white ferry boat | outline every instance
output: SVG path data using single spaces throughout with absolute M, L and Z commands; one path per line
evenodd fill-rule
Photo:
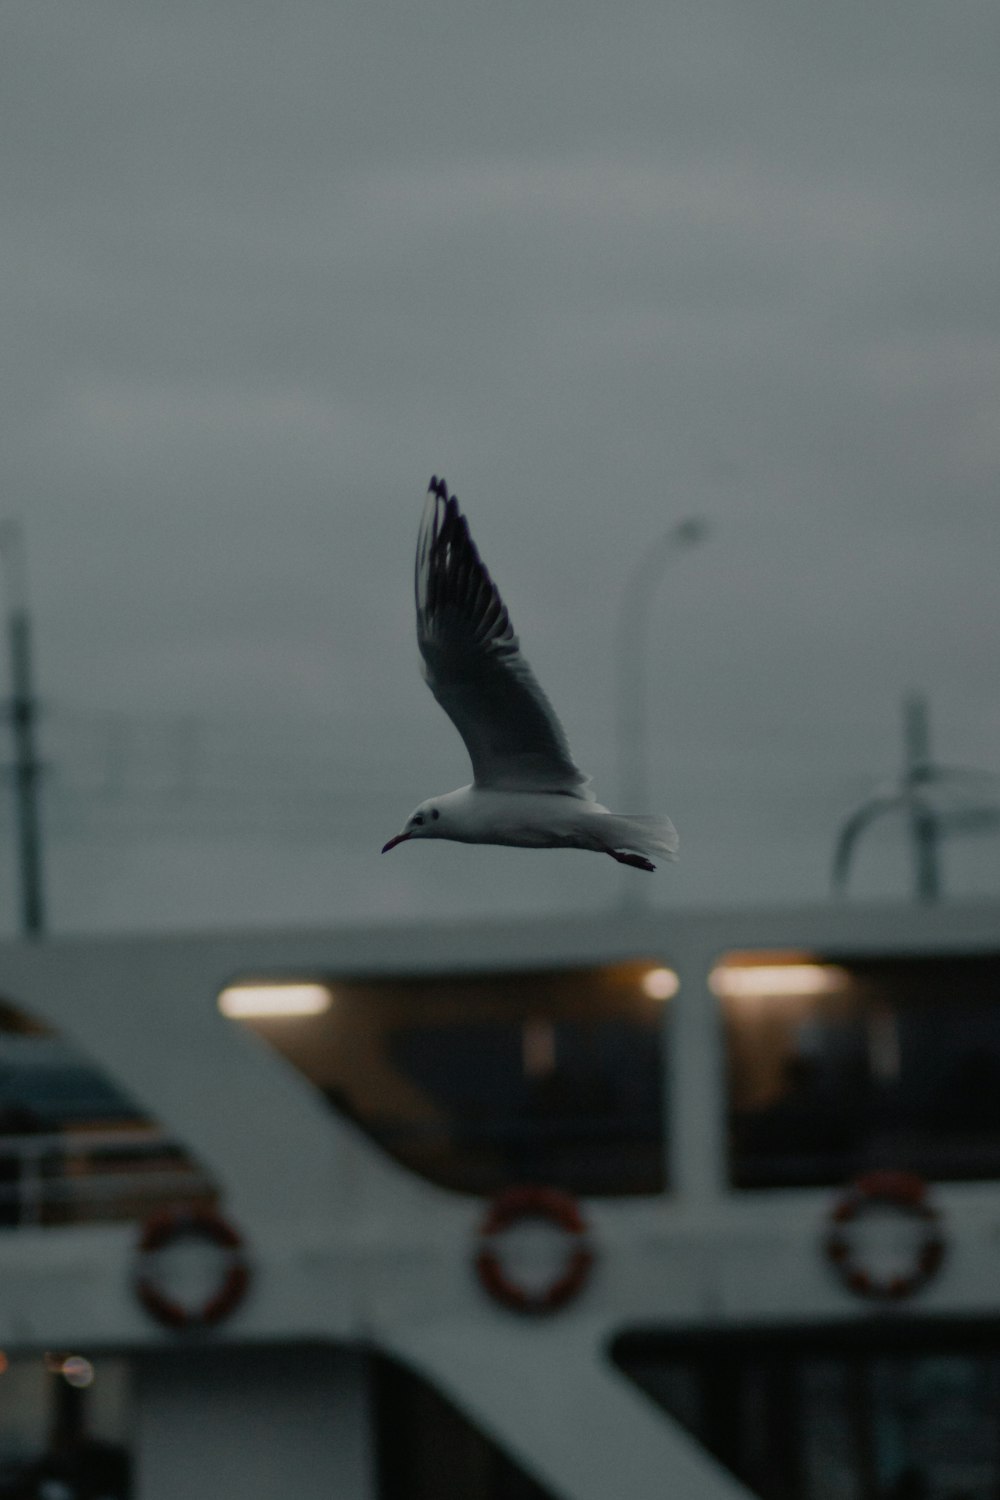
M 664 1500 L 983 1500 L 1000 1495 L 1000 905 L 947 903 L 675 914 L 635 911 L 579 919 L 156 938 L 11 942 L 0 950 L 0 1496 L 62 1500 Z

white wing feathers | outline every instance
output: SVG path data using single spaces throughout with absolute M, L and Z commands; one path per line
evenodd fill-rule
M 431 479 L 417 546 L 415 581 L 418 639 L 425 679 L 438 702 L 453 721 L 469 752 L 476 786 L 509 791 L 559 792 L 593 801 L 586 775 L 574 764 L 563 729 L 523 656 L 506 608 L 469 535 L 468 525 L 443 480 Z

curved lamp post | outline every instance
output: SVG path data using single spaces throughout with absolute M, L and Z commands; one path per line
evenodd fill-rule
M 648 742 L 649 718 L 648 664 L 651 612 L 655 596 L 672 560 L 680 553 L 703 542 L 708 533 L 708 523 L 700 517 L 689 517 L 673 523 L 635 563 L 625 582 L 620 601 L 615 640 L 617 707 L 617 744 L 619 804 L 624 814 L 649 812 Z M 632 882 L 626 887 L 631 894 L 639 888 Z

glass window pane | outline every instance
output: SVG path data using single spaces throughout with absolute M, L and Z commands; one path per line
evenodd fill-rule
M 667 970 L 649 960 L 640 960 L 588 969 L 451 975 L 428 978 L 323 980 L 330 1003 L 294 1014 L 266 1014 L 266 1001 L 243 1008 L 243 1023 L 297 1067 L 334 1107 L 351 1116 L 382 1146 L 405 1165 L 446 1186 L 475 1193 L 493 1192 L 515 1181 L 548 1182 L 582 1194 L 650 1193 L 664 1187 L 663 1024 Z M 270 980 L 248 979 L 227 989 L 226 1013 L 240 1014 L 239 991 L 289 983 L 287 975 Z
M 835 1184 L 875 1168 L 907 1169 L 933 1179 L 974 1179 L 1000 1176 L 1000 956 L 851 958 L 783 953 L 726 955 L 711 978 L 723 1006 L 728 1065 L 731 1180 L 739 1187 Z
M 612 1350 L 617 1365 L 764 1500 L 981 1500 L 995 1500 L 1000 1491 L 1000 1325 L 919 1325 L 909 1321 L 895 1325 L 751 1330 L 675 1336 L 646 1332 L 621 1335 Z

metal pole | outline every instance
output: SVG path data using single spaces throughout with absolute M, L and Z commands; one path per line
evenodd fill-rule
M 694 516 L 672 524 L 637 561 L 627 578 L 620 603 L 616 634 L 617 745 L 620 810 L 628 815 L 650 812 L 648 780 L 648 653 L 652 604 L 672 557 L 679 551 L 699 543 L 708 534 L 707 522 Z M 639 888 L 631 881 L 625 888 L 632 894 Z
M 910 824 L 915 863 L 915 895 L 920 902 L 933 902 L 939 899 L 941 893 L 938 821 L 932 812 L 917 801 L 911 804 Z
M 908 790 L 910 834 L 914 858 L 914 892 L 917 899 L 924 902 L 935 902 L 941 895 L 940 851 L 940 831 L 938 819 L 919 794 L 919 787 L 928 781 L 932 775 L 928 711 L 926 699 L 913 693 L 904 700 L 904 734 L 906 761 L 904 769 L 904 782 Z
M 897 788 L 875 797 L 856 810 L 842 826 L 836 842 L 832 872 L 833 895 L 846 895 L 851 862 L 861 834 L 882 814 L 901 812 L 906 820 L 913 859 L 913 896 L 918 902 L 933 903 L 943 894 L 942 847 L 946 834 L 994 831 L 1000 824 L 1000 811 L 974 791 L 977 781 L 988 786 L 997 779 L 989 773 L 937 766 L 932 763 L 927 702 L 921 695 L 911 694 L 903 699 L 904 760 Z M 934 789 L 948 782 L 972 788 L 957 802 L 935 801 Z
M 0 530 L 0 554 L 5 564 L 5 581 L 8 597 L 7 627 L 11 685 L 10 716 L 14 750 L 13 780 L 20 880 L 22 932 L 30 936 L 41 935 L 45 924 L 40 826 L 39 784 L 42 767 L 37 755 L 35 737 L 36 704 L 32 683 L 30 622 L 23 596 L 23 577 L 19 529 L 15 522 L 6 522 Z
M 656 590 L 665 575 L 669 561 L 676 552 L 701 541 L 707 533 L 707 524 L 699 518 L 689 518 L 673 524 L 637 562 L 628 576 L 621 598 L 616 636 L 616 663 L 618 698 L 618 749 L 620 806 L 624 813 L 641 813 L 648 810 L 647 756 L 648 712 L 647 666 L 651 609 Z

